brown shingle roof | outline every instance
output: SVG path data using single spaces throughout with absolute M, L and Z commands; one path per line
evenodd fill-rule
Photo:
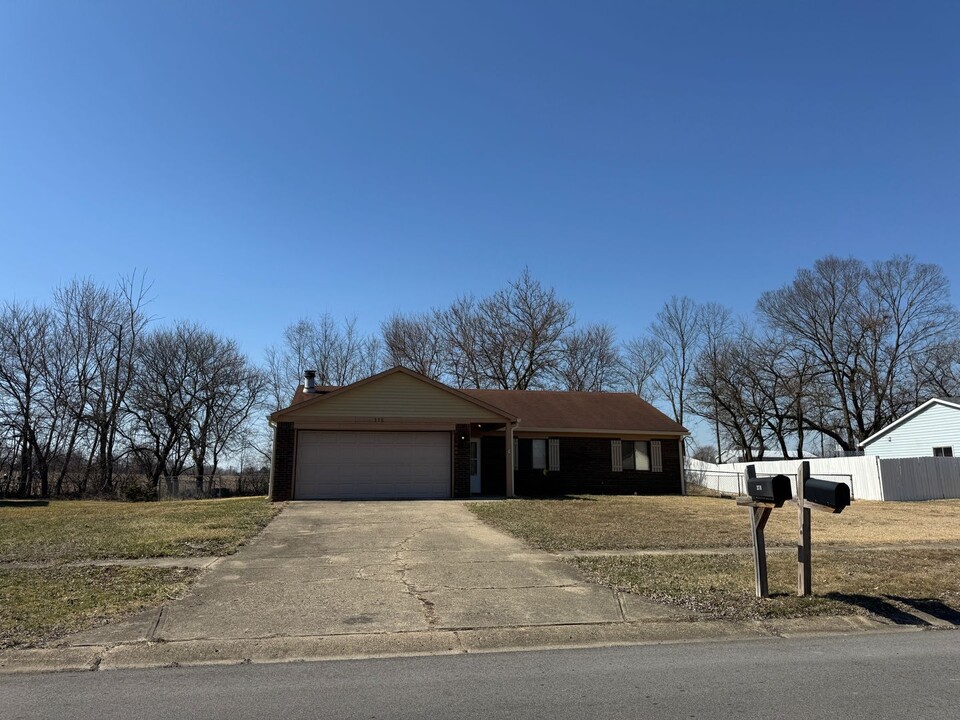
M 517 430 L 543 429 L 547 430 L 611 431 L 641 433 L 667 433 L 686 434 L 687 430 L 638 396 L 631 393 L 501 390 L 458 389 L 465 395 L 520 419 Z M 305 393 L 302 385 L 297 388 L 291 406 L 339 389 L 337 386 L 316 386 L 317 393 Z
M 633 393 L 496 390 L 484 390 L 462 389 L 462 393 L 497 407 L 519 418 L 518 430 L 531 429 L 568 430 L 611 430 L 627 432 L 687 433 L 686 429 Z

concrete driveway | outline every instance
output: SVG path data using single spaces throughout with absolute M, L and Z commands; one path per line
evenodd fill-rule
M 672 617 L 669 609 L 584 581 L 572 566 L 482 524 L 459 501 L 323 502 L 291 502 L 258 538 L 235 555 L 216 562 L 187 596 L 154 613 L 100 628 L 72 641 L 107 643 L 159 640 L 242 639 L 553 625 L 611 623 Z

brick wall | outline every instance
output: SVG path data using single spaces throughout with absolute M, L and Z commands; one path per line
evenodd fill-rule
M 577 438 L 563 437 L 559 439 L 560 459 L 560 471 L 545 472 L 541 470 L 525 469 L 523 445 L 521 441 L 520 469 L 515 472 L 515 486 L 517 495 L 540 496 L 586 493 L 593 494 L 681 494 L 681 466 L 678 440 L 661 440 L 663 472 L 637 471 L 626 470 L 614 473 L 611 466 L 611 438 Z
M 457 498 L 470 497 L 470 424 L 457 424 L 453 437 L 453 497 Z
M 285 501 L 292 498 L 295 443 L 295 431 L 293 422 L 279 422 L 274 431 L 273 479 L 271 496 L 271 500 L 277 502 Z

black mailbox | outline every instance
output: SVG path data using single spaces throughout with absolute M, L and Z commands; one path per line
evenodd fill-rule
M 783 474 L 771 477 L 763 478 L 748 478 L 746 481 L 748 494 L 754 501 L 772 503 L 777 507 L 782 507 L 784 503 L 792 498 L 792 493 L 790 479 Z
M 839 513 L 846 507 L 850 505 L 851 495 L 849 486 L 845 483 L 836 482 L 813 478 L 809 478 L 804 485 L 804 499 L 815 504 L 832 508 L 834 513 Z

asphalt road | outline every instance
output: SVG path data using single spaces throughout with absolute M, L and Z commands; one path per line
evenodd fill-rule
M 0 677 L 0 719 L 9 720 L 25 718 L 170 719 L 183 718 L 228 719 L 449 718 L 460 720 L 506 718 L 725 718 L 846 718 L 955 718 L 960 716 L 960 632 L 942 631 L 821 638 L 547 651 L 309 663 L 182 668 Z

